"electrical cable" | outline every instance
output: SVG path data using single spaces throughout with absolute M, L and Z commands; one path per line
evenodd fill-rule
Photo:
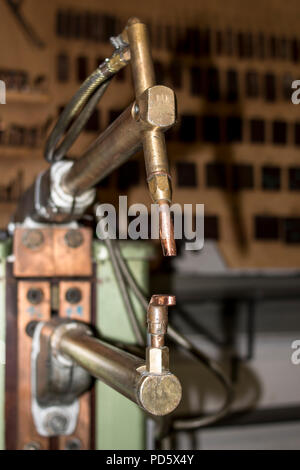
M 107 88 L 110 83 L 111 79 L 109 79 L 100 86 L 91 97 L 78 116 L 70 128 L 67 132 L 64 139 L 55 151 L 54 156 L 55 161 L 61 160 L 67 153 L 70 148 L 76 140 L 79 135 L 88 121 Z
M 45 151 L 44 155 L 46 160 L 51 163 L 61 160 L 69 148 L 75 141 L 107 87 L 106 82 L 110 79 L 120 70 L 127 65 L 130 59 L 129 49 L 126 45 L 116 50 L 110 58 L 104 60 L 94 72 L 85 80 L 64 109 L 59 118 L 46 142 Z M 64 141 L 57 149 L 57 146 L 73 120 L 80 111 L 84 114 L 79 115 L 77 119 L 67 134 L 67 142 Z M 88 105 L 88 109 L 83 108 Z
M 137 318 L 134 308 L 132 304 L 126 284 L 121 270 L 120 269 L 114 246 L 113 239 L 112 241 L 109 237 L 104 240 L 106 246 L 109 253 L 113 268 L 114 273 L 117 279 L 118 285 L 130 323 L 138 344 L 145 347 L 145 342 L 141 326 Z
M 45 157 L 47 161 L 51 163 L 60 160 L 63 156 L 61 153 L 57 154 L 57 145 L 63 136 L 71 122 L 79 111 L 88 101 L 93 94 L 103 82 L 103 76 L 97 68 L 83 83 L 62 112 L 55 126 L 47 140 L 45 150 Z M 99 94 L 101 98 L 103 93 Z M 106 86 L 103 91 L 105 92 Z

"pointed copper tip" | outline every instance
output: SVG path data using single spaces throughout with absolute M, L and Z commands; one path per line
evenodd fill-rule
M 169 257 L 176 256 L 177 254 L 176 244 L 174 239 L 170 238 L 166 239 L 161 239 L 161 242 L 163 254 L 164 256 Z
M 174 234 L 174 228 L 173 223 L 170 216 L 169 205 L 163 201 L 159 203 L 160 207 L 159 219 L 160 229 L 160 236 L 163 254 L 165 256 L 176 256 L 177 252 L 176 248 L 176 244 Z

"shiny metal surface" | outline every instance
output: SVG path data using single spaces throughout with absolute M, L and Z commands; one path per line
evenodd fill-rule
M 180 402 L 182 393 L 180 384 L 177 378 L 167 370 L 159 374 L 150 373 L 147 369 L 144 360 L 107 343 L 99 340 L 87 334 L 79 328 L 71 328 L 69 327 L 63 330 L 61 328 L 58 333 L 54 333 L 52 341 L 53 350 L 60 357 L 73 360 L 77 364 L 87 371 L 94 377 L 102 381 L 140 406 L 144 411 L 157 416 L 162 416 L 168 414 L 176 408 Z
M 76 161 L 73 166 L 65 177 L 63 183 L 64 190 L 73 196 L 82 194 L 85 190 L 90 188 L 109 174 L 121 165 L 141 147 L 140 127 L 136 121 L 132 116 L 133 112 L 133 105 L 131 105 L 109 126 L 89 148 L 81 158 Z

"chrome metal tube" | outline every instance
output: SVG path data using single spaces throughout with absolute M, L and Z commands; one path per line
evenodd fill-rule
M 126 396 L 131 400 L 136 401 L 136 388 L 141 376 L 137 369 L 144 365 L 144 361 L 130 354 L 90 336 L 72 332 L 64 334 L 61 339 L 59 348 L 62 353 L 66 354 L 85 369 L 94 377 L 101 380 Z

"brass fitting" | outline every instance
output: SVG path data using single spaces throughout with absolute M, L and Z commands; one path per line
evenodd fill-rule
M 175 124 L 176 120 L 176 100 L 174 91 L 170 88 L 162 85 L 157 85 L 151 87 L 146 90 L 137 98 L 136 103 L 138 107 L 138 112 L 137 117 L 142 120 L 146 124 L 148 124 L 150 130 L 160 129 L 165 130 Z
M 116 73 L 127 65 L 130 61 L 130 51 L 129 47 L 124 47 L 123 49 L 119 50 L 118 50 L 108 59 L 106 59 L 105 64 L 111 74 L 115 74 Z
M 134 81 L 136 100 L 134 117 L 141 125 L 142 138 L 148 185 L 151 197 L 154 203 L 166 203 L 171 204 L 172 190 L 165 141 L 163 132 L 175 124 L 176 120 L 176 100 L 174 91 L 167 87 L 155 84 L 155 76 L 147 27 L 137 18 L 131 18 L 128 22 L 126 30 L 122 34 L 123 38 L 129 44 L 131 57 L 131 61 Z M 165 225 L 164 231 L 166 235 L 165 239 L 161 239 L 164 256 L 176 256 L 176 247 L 172 222 Z M 165 217 L 160 217 L 160 222 L 165 222 Z M 163 232 L 161 223 L 159 233 Z
M 160 375 L 164 372 L 169 371 L 169 348 L 165 346 L 160 348 L 152 347 L 148 347 L 146 353 L 146 357 L 147 371 L 151 373 Z
M 141 123 L 143 135 L 143 145 L 145 160 L 148 185 L 151 197 L 155 204 L 162 200 L 167 201 L 171 204 L 172 195 L 171 180 L 164 137 L 163 132 L 175 124 L 176 120 L 176 99 L 173 90 L 167 87 L 158 85 L 149 88 L 137 99 L 135 107 L 135 119 Z
M 171 180 L 169 174 L 165 173 L 159 173 L 157 174 L 152 174 L 148 180 L 148 185 L 150 194 L 152 199 L 154 203 L 159 203 L 159 201 L 166 201 L 171 204 L 172 197 L 172 193 Z
M 146 351 L 146 370 L 150 373 L 161 375 L 169 370 L 169 349 L 164 344 L 164 337 L 167 332 L 168 318 L 168 307 L 176 304 L 176 299 L 174 296 L 162 295 L 153 295 L 148 307 L 147 316 L 148 332 L 150 336 L 150 345 Z

